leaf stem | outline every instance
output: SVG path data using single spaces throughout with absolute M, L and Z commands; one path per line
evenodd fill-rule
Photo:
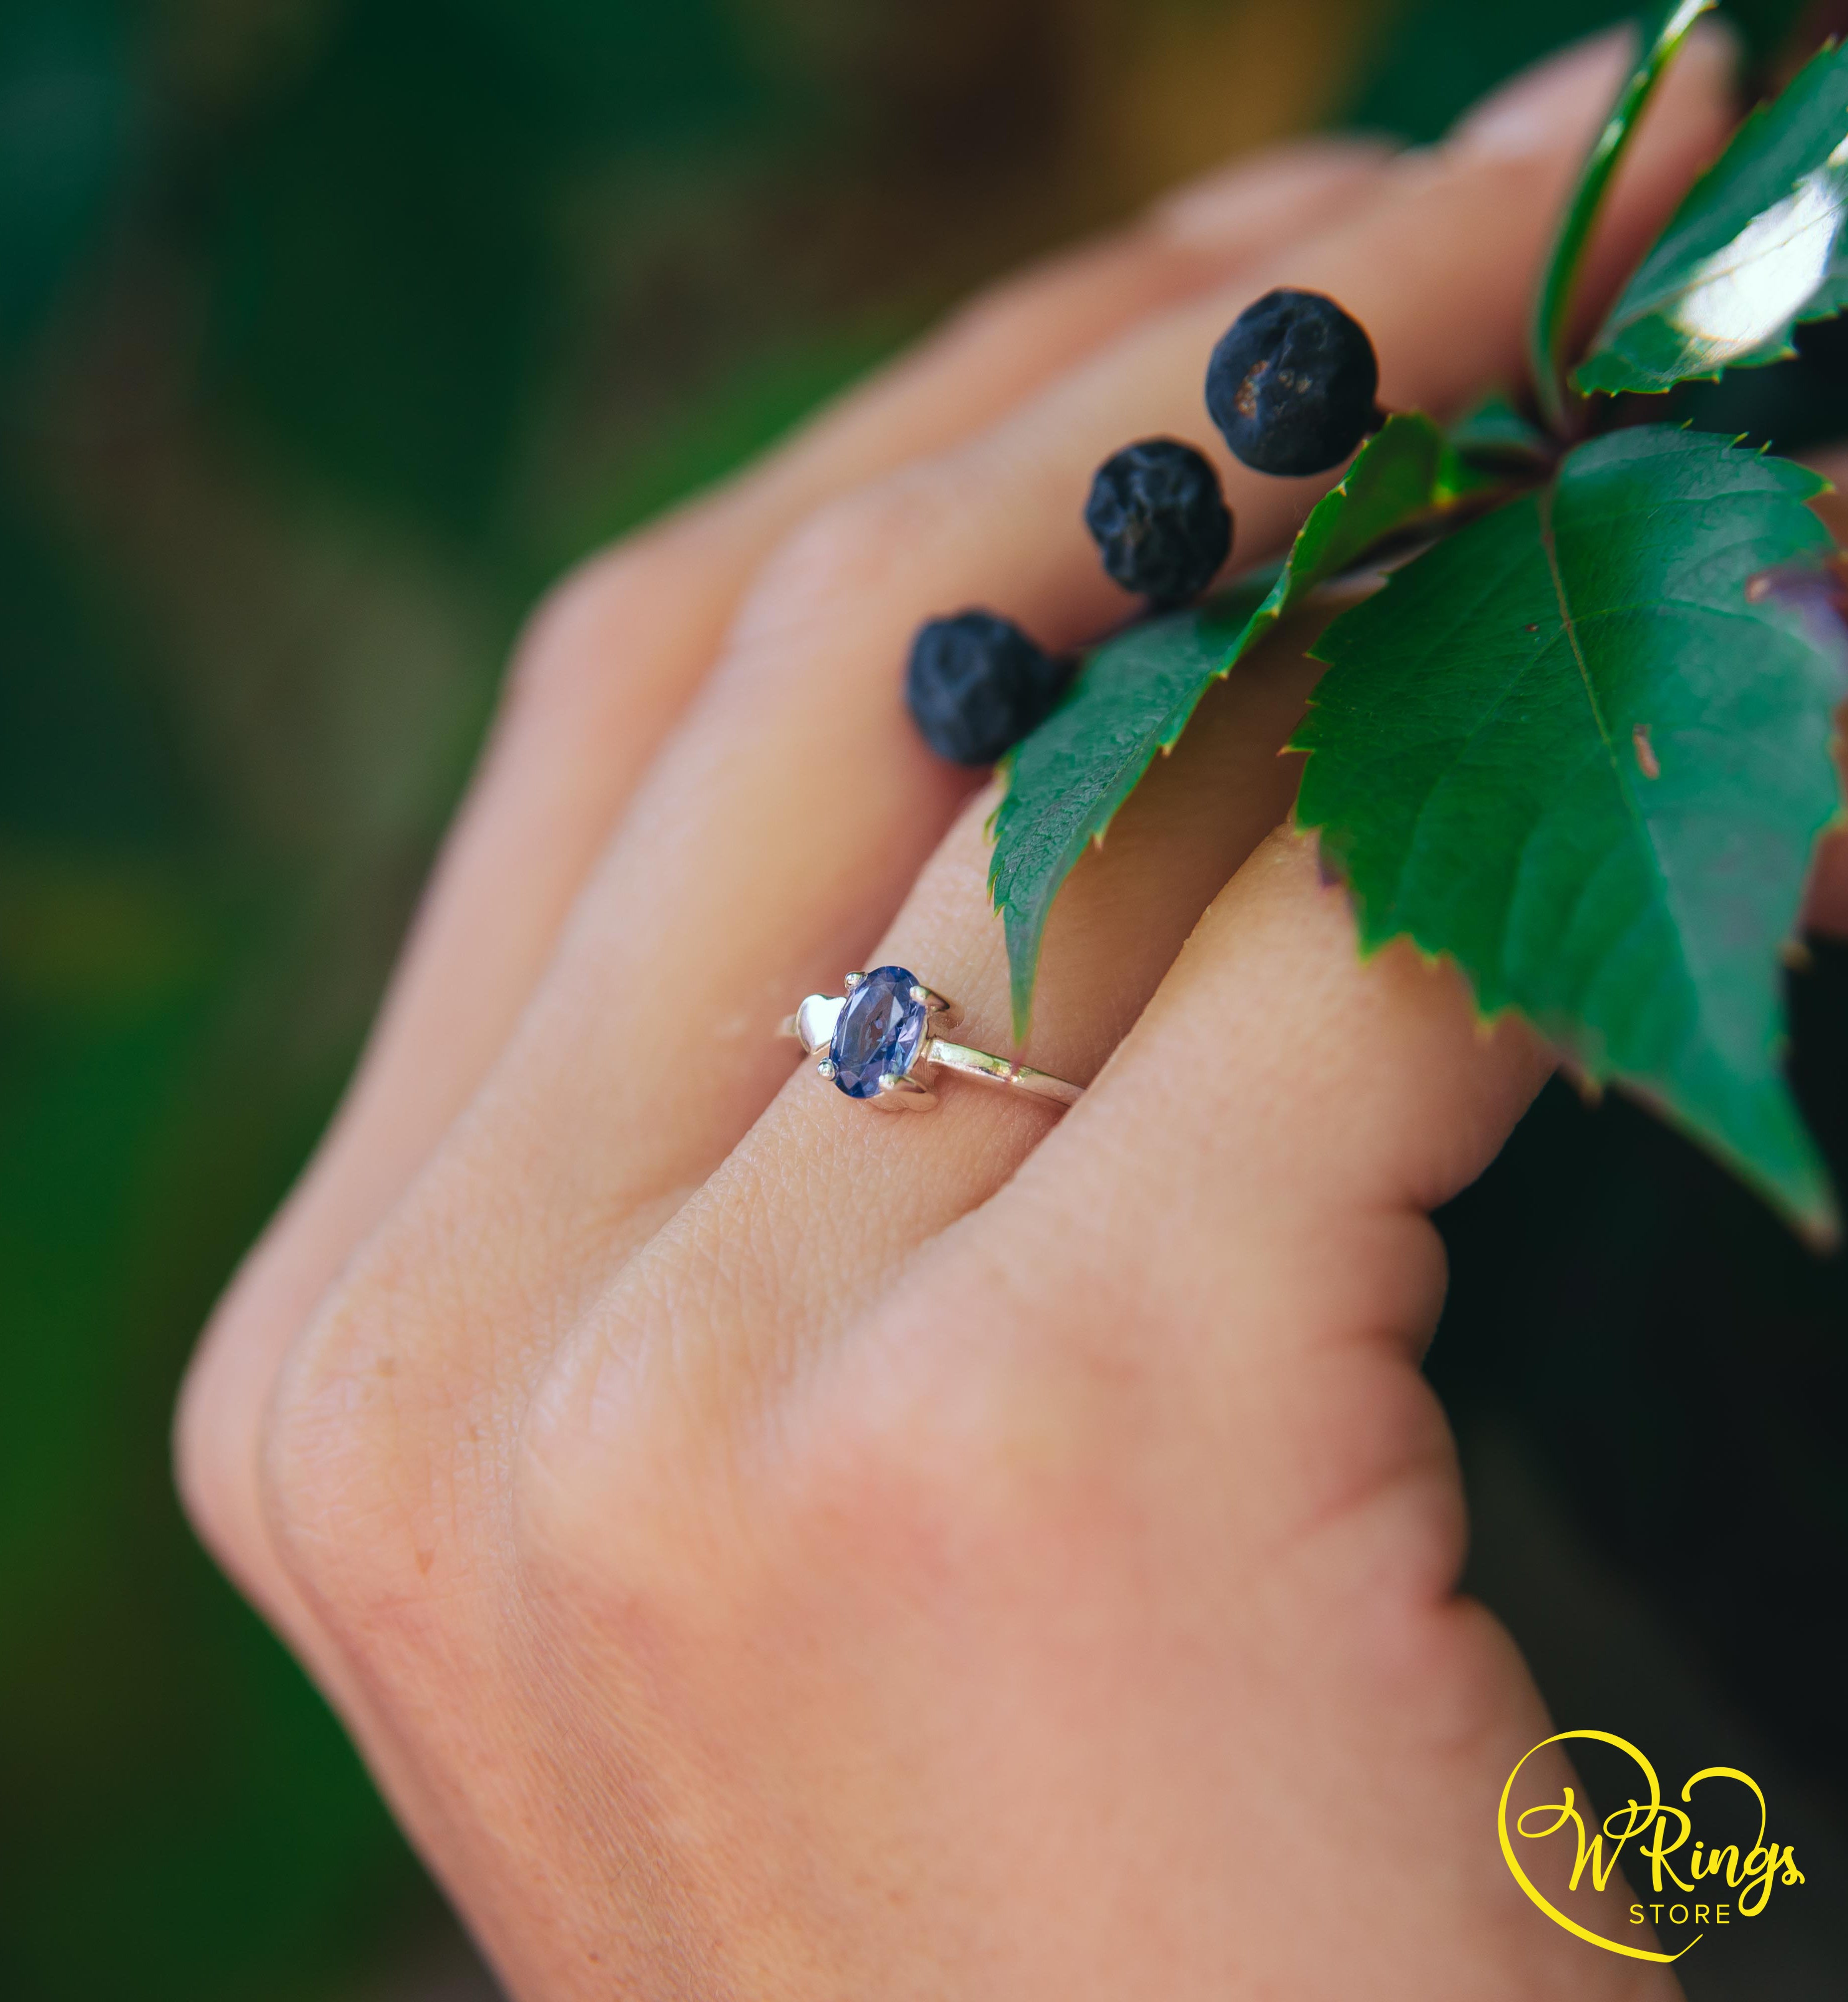
M 1585 253 L 1609 187 L 1648 99 L 1696 21 L 1714 4 L 1714 0 L 1669 0 L 1644 33 L 1637 60 L 1592 148 L 1562 221 L 1538 293 L 1529 333 L 1530 358 L 1539 410 L 1550 427 L 1561 438 L 1569 435 L 1576 398 L 1567 385 L 1564 355 Z

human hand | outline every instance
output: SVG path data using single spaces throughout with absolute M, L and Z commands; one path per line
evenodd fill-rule
M 1597 1955 L 1538 1920 L 1501 1868 L 1489 1819 L 1508 1770 L 1549 1727 L 1507 1636 L 1456 1594 L 1462 1501 L 1445 1425 L 1417 1367 L 1443 1287 L 1429 1209 L 1480 1172 L 1545 1072 L 1545 1055 L 1514 1026 L 1484 1036 L 1455 978 L 1397 950 L 1362 968 L 1343 904 L 1281 820 L 1294 776 L 1278 757 L 1314 671 L 1278 647 L 1229 682 L 1064 895 L 1047 939 L 1033 1062 L 1096 1086 L 1066 1118 L 952 1083 L 930 1120 L 877 1119 L 791 1069 L 776 1021 L 849 965 L 898 961 L 961 1003 L 971 1041 L 1006 1047 L 1005 967 L 983 891 L 985 799 L 919 748 L 898 704 L 898 662 L 919 617 L 983 602 L 1065 647 L 1121 616 L 1077 518 L 1090 469 L 1125 439 L 1168 430 L 1206 442 L 1198 382 L 1212 339 L 1251 297 L 1278 283 L 1329 291 L 1369 328 L 1389 403 L 1449 411 L 1519 369 L 1524 305 L 1559 201 L 1623 56 L 1596 44 L 1491 105 L 1450 147 L 1404 159 L 1325 143 L 1263 160 L 1004 291 L 736 486 L 587 568 L 542 611 L 364 1067 L 319 1158 L 227 1299 L 193 1372 L 181 1419 L 182 1479 L 202 1531 L 339 1704 L 410 1830 L 521 1996 L 1666 1995 L 1667 1976 Z M 1604 284 L 1624 270 L 1725 131 L 1721 45 L 1696 43 L 1651 113 L 1599 253 Z M 1281 544 L 1322 483 L 1266 481 L 1223 462 L 1245 563 Z

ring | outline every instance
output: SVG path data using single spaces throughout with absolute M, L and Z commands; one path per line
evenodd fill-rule
M 810 995 L 782 1025 L 782 1034 L 797 1038 L 811 1055 L 820 1055 L 817 1072 L 846 1095 L 885 1110 L 929 1110 L 937 1103 L 937 1092 L 917 1074 L 933 1066 L 998 1086 L 1063 1108 L 1077 1102 L 1083 1088 L 980 1050 L 945 1040 L 940 1031 L 955 1026 L 954 1005 L 923 984 L 908 969 L 889 966 L 846 975 L 844 996 Z

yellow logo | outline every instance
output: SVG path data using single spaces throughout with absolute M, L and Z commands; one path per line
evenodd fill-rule
M 1665 1803 L 1657 1774 L 1644 1753 L 1620 1736 L 1592 1728 L 1561 1732 L 1530 1749 L 1508 1776 L 1498 1810 L 1500 1844 L 1508 1867 L 1527 1897 L 1556 1924 L 1595 1947 L 1639 1960 L 1668 1963 L 1691 1949 L 1711 1927 L 1758 1917 L 1765 1909 L 1774 1884 L 1795 1885 L 1804 1882 L 1790 1847 L 1766 1840 L 1767 1811 L 1764 1792 L 1749 1774 L 1735 1767 L 1714 1766 L 1694 1773 L 1680 1791 L 1681 1808 Z M 1672 1953 L 1603 1937 L 1563 1912 L 1536 1886 L 1522 1865 L 1521 1843 L 1546 1843 L 1569 1831 L 1573 1848 L 1568 1891 L 1577 1891 L 1587 1876 L 1595 1891 L 1603 1892 L 1627 1843 L 1637 1842 L 1636 1861 L 1647 1861 L 1654 1902 L 1632 1903 L 1627 1914 L 1631 1925 L 1699 1926 L 1696 1936 Z M 1509 1808 L 1517 1780 L 1528 1760 L 1550 1746 L 1590 1740 L 1614 1748 L 1632 1760 L 1644 1781 L 1646 1798 L 1633 1795 L 1588 1836 L 1571 1786 L 1564 1788 L 1562 1799 L 1526 1808 L 1510 1822 Z M 1695 1840 L 1692 1807 L 1696 1790 L 1710 1782 L 1728 1782 L 1748 1791 L 1757 1808 L 1757 1834 L 1750 1847 Z

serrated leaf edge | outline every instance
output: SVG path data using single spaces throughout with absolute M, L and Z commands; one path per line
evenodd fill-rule
M 1053 897 L 1088 849 L 1100 849 L 1111 826 L 1159 755 L 1170 755 L 1211 687 L 1220 682 L 1313 591 L 1313 584 L 1292 598 L 1296 559 L 1317 527 L 1339 511 L 1370 452 L 1398 425 L 1412 422 L 1428 434 L 1436 456 L 1429 492 L 1437 512 L 1495 483 L 1466 466 L 1440 425 L 1423 412 L 1395 412 L 1355 456 L 1339 480 L 1318 498 L 1297 532 L 1268 593 L 1248 617 L 1220 664 L 1201 682 L 1191 702 L 1175 706 L 1179 714 L 1159 735 L 1156 746 L 1114 792 L 1115 797 L 1100 822 L 1065 860 Z M 1011 1027 L 1016 1048 L 1023 1047 L 1030 1027 L 1031 1006 L 1039 959 L 1052 899 L 1030 925 L 1021 950 L 1015 950 L 1020 935 L 1013 907 L 999 900 L 999 832 L 1010 800 L 1014 754 L 1011 751 L 996 768 L 1005 784 L 984 831 L 993 843 L 987 882 L 992 906 L 1002 919 L 1009 960 Z M 1135 759 L 1125 759 L 1121 770 L 1128 773 Z M 1334 573 L 1316 578 L 1316 585 L 1330 581 Z M 1262 577 L 1261 566 L 1250 577 Z
M 1596 1101 L 1613 1089 L 1634 1100 L 1754 1191 L 1819 1254 L 1832 1251 L 1842 1241 L 1842 1215 L 1823 1164 L 1813 1204 L 1798 1204 L 1721 1138 L 1685 1120 L 1667 1100 L 1644 1079 L 1594 1069 L 1585 1053 L 1547 1029 L 1516 1003 L 1485 1010 L 1477 999 L 1475 982 L 1452 950 L 1428 948 L 1410 930 L 1402 928 L 1369 937 L 1354 893 L 1338 863 L 1322 851 L 1320 826 L 1300 823 L 1292 814 L 1287 828 L 1292 837 L 1315 849 L 1317 867 L 1327 888 L 1344 896 L 1354 926 L 1357 961 L 1366 967 L 1394 947 L 1408 949 L 1427 971 L 1452 968 L 1466 996 L 1475 1031 L 1484 1042 L 1512 1020 L 1544 1045 L 1582 1094 Z M 1790 1039 L 1787 1028 L 1772 1046 L 1780 1060 L 1788 1053 Z
M 1428 971 L 1447 965 L 1454 969 L 1467 996 L 1473 1021 L 1485 1039 L 1512 1017 L 1541 1041 L 1578 1085 L 1599 1097 L 1613 1087 L 1633 1099 L 1759 1195 L 1820 1256 L 1833 1251 L 1842 1243 L 1843 1218 L 1828 1164 L 1816 1149 L 1817 1176 L 1813 1202 L 1798 1203 L 1719 1135 L 1697 1128 L 1644 1079 L 1597 1069 L 1587 1054 L 1548 1029 L 1515 1002 L 1489 1009 L 1481 1006 L 1474 979 L 1452 950 L 1430 948 L 1403 925 L 1369 937 L 1366 921 L 1344 869 L 1321 841 L 1325 823 L 1304 823 L 1293 807 L 1286 825 L 1292 836 L 1313 846 L 1321 881 L 1344 895 L 1354 927 L 1358 961 L 1366 966 L 1390 947 L 1403 943 Z M 1776 457 L 1815 481 L 1806 500 L 1836 490 L 1834 483 L 1812 468 L 1770 453 L 1768 445 L 1746 445 L 1742 434 L 1729 446 L 1760 458 Z M 1806 874 L 1813 874 L 1822 842 L 1832 832 L 1848 827 L 1848 793 L 1844 793 L 1831 817 L 1813 839 Z M 1301 725 L 1283 748 L 1313 761 L 1319 747 L 1299 741 Z M 1791 1046 L 1787 1020 L 1770 1045 L 1780 1064 Z M 1539 491 L 1543 504 L 1557 483 L 1557 473 Z M 1839 729 L 1830 736 L 1831 752 L 1846 741 Z M 1691 431 L 1691 423 L 1666 428 Z M 1322 659 L 1312 647 L 1309 657 Z

